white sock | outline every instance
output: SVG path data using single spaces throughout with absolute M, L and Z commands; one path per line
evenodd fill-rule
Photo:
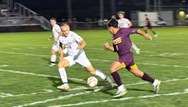
M 131 44 L 133 45 L 131 46 L 134 50 L 138 50 L 139 49 L 135 44 Z
M 155 79 L 153 83 L 153 86 L 156 86 L 157 85 L 159 81 L 156 79 Z
M 64 68 L 59 68 L 59 71 L 61 79 L 63 83 L 64 84 L 68 84 L 68 81 L 66 72 Z
M 94 74 L 98 76 L 102 79 L 105 80 L 107 77 L 104 73 L 99 70 L 96 70 L 96 74 Z
M 119 86 L 118 89 L 120 91 L 125 91 L 126 89 L 124 85 L 123 84 Z
M 56 55 L 51 55 L 51 62 L 56 62 Z
M 96 70 L 96 75 L 100 77 L 102 79 L 110 83 L 111 85 L 113 83 L 110 78 L 105 75 L 102 71 L 98 70 Z

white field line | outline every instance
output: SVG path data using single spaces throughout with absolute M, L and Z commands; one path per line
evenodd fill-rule
M 134 99 L 137 98 L 143 98 L 141 97 L 146 98 L 159 96 L 170 95 L 176 95 L 173 93 L 169 93 L 167 94 L 162 94 L 148 95 L 144 96 L 132 97 L 127 97 L 119 99 L 106 100 L 104 101 L 105 100 L 100 101 L 102 100 L 98 101 L 92 101 L 82 102 L 71 104 L 59 105 L 53 106 L 56 107 L 71 106 L 83 105 L 87 104 L 98 103 L 102 103 L 109 102 L 113 100 L 116 101 L 120 101 L 127 100 L 131 98 L 131 99 L 134 98 Z M 70 94 L 70 96 L 66 95 L 64 98 L 64 96 L 60 96 L 56 98 L 47 99 L 43 101 L 39 101 L 26 104 L 15 106 L 13 107 L 17 107 L 32 106 L 38 104 L 42 104 L 53 101 L 57 100 L 61 100 L 67 98 L 69 98 L 82 95 L 90 93 L 93 93 L 90 91 L 86 91 L 88 92 L 82 92 L 74 94 Z M 188 78 L 183 78 L 185 79 L 174 79 L 163 81 L 162 82 L 162 83 L 173 82 L 183 80 L 188 80 Z M 126 86 L 133 85 L 146 84 L 149 82 L 140 82 L 138 83 L 126 84 Z M 186 93 L 188 93 L 188 89 L 185 89 Z
M 45 103 L 52 101 L 65 99 L 73 97 L 82 95 L 87 94 L 92 92 L 88 91 L 86 92 L 82 92 L 74 94 L 64 95 L 66 96 L 60 96 L 56 98 L 48 99 L 43 101 L 39 101 L 27 104 L 14 106 L 12 107 L 18 107 L 31 106 L 38 104 Z
M 15 95 L 10 93 L 6 93 L 0 92 L 0 98 L 4 98 L 13 97 L 28 96 L 42 94 L 47 94 L 60 91 L 60 90 L 55 91 L 48 89 L 41 89 L 44 91 L 39 92 L 35 92 L 27 94 L 17 94 Z M 90 89 L 87 87 L 82 87 L 84 86 L 81 87 L 81 86 L 74 88 L 73 88 L 68 91 L 74 91 L 81 90 Z
M 12 70 L 0 69 L 1 72 L 7 72 L 20 74 L 29 75 L 43 77 L 51 77 L 60 79 L 60 77 L 59 76 L 55 76 L 43 74 L 39 74 L 28 72 L 18 71 Z M 80 81 L 82 82 L 86 80 L 74 78 L 68 78 L 69 80 Z
M 182 68 L 188 68 L 188 66 L 180 65 L 171 65 L 163 64 L 149 63 L 137 63 L 135 64 L 148 65 L 156 66 L 169 67 Z M 113 62 L 113 60 L 109 60 L 95 59 L 90 59 L 91 61 L 104 62 Z
M 49 93 L 56 92 L 58 91 L 54 91 L 49 89 L 41 89 L 45 91 L 41 92 L 35 92 L 28 94 L 19 94 L 15 95 L 10 93 L 0 93 L 0 98 L 10 97 L 14 97 L 27 96 L 41 94 Z M 74 91 L 83 90 L 90 89 L 90 88 L 82 86 L 78 86 L 78 87 L 70 89 L 69 91 Z M 179 81 L 188 80 L 188 78 L 183 78 L 185 79 L 173 79 L 162 81 L 164 83 L 174 82 Z M 127 86 L 140 85 L 144 84 L 148 84 L 148 82 L 139 82 L 135 83 L 125 84 Z M 100 87 L 99 88 L 100 90 Z
M 13 97 L 26 96 L 31 95 L 35 95 L 43 93 L 51 93 L 55 91 L 47 89 L 42 89 L 45 90 L 40 92 L 35 92 L 28 94 L 18 94 L 16 95 L 8 93 L 4 93 L 0 93 L 1 94 L 0 97 L 0 98 Z
M 141 53 L 152 53 L 152 54 L 157 54 L 155 56 L 183 56 L 183 55 L 186 55 L 187 56 L 188 54 L 187 53 L 169 53 L 169 52 L 161 53 L 159 54 L 159 52 L 154 52 L 154 51 L 143 51 L 141 50 Z M 107 50 L 103 48 L 88 48 L 88 49 L 93 49 L 93 50 Z M 154 55 L 153 56 L 154 56 Z
M 179 68 L 177 67 L 184 68 L 188 68 L 188 66 L 180 65 L 170 65 L 162 64 L 148 63 L 138 63 L 136 64 L 149 65 L 156 66 L 169 67 L 174 67 Z M 23 53 L 9 52 L 0 51 L 0 53 L 13 54 L 25 55 L 30 56 L 35 56 L 42 57 L 40 56 L 45 57 L 49 56 L 47 55 L 41 55 L 33 54 Z M 97 59 L 90 59 L 88 60 L 99 62 L 113 62 L 113 60 L 107 60 L 103 59 L 105 60 Z
M 32 56 L 45 57 L 50 56 L 48 55 L 44 55 L 34 54 L 24 53 L 12 52 L 0 51 L 0 53 L 10 54 L 14 54 L 15 56 L 15 54 L 20 55 Z
M 0 67 L 7 67 L 9 65 L 0 65 Z
M 179 92 L 168 93 L 166 94 L 161 94 L 147 95 L 143 96 L 131 97 L 127 97 L 116 99 L 103 100 L 89 101 L 81 102 L 66 104 L 61 105 L 47 106 L 50 107 L 67 107 L 72 106 L 70 107 L 76 106 L 80 106 L 81 104 L 81 106 L 89 104 L 95 104 L 104 103 L 113 102 L 124 101 L 131 100 L 144 99 L 157 97 L 162 96 L 172 96 L 181 95 L 188 94 L 188 88 L 183 91 Z

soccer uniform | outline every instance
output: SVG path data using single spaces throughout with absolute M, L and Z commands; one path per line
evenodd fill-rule
M 131 23 L 129 19 L 125 18 L 121 19 L 119 19 L 118 22 L 118 27 L 123 28 L 128 28 L 128 24 Z
M 70 66 L 71 66 L 77 63 L 85 67 L 87 67 L 91 65 L 90 61 L 88 59 L 85 54 L 84 50 L 83 49 L 79 49 L 78 51 L 77 46 L 78 48 L 79 44 L 83 38 L 82 38 L 78 35 L 75 33 L 71 31 L 70 32 L 68 35 L 69 36 L 60 36 L 59 39 L 60 45 L 62 45 L 64 49 L 63 50 L 63 51 L 65 54 L 68 53 L 68 56 L 64 58 L 69 62 Z
M 121 28 L 113 37 L 113 43 L 114 51 L 116 51 L 119 56 L 118 61 L 119 62 L 122 64 L 122 67 L 126 67 L 129 71 L 130 70 L 133 68 L 137 67 L 134 61 L 133 55 L 131 51 L 130 50 L 130 49 L 132 45 L 130 38 L 130 34 L 132 34 L 136 33 L 137 29 L 129 28 Z
M 52 31 L 54 39 L 54 44 L 52 45 L 52 49 L 56 51 L 60 50 L 59 49 L 58 38 L 59 40 L 59 33 L 57 32 L 61 32 L 60 26 L 57 24 L 55 24 L 52 29 Z

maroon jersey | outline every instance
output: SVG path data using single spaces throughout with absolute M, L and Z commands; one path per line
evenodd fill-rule
M 130 50 L 130 49 L 132 45 L 132 43 L 130 39 L 130 34 L 132 34 L 136 33 L 137 29 L 131 28 L 122 28 L 114 35 L 113 36 L 113 44 L 114 50 L 118 53 L 119 57 L 123 56 L 124 54 L 132 52 Z

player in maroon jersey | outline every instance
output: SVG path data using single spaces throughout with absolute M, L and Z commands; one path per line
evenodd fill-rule
M 127 91 L 124 85 L 122 84 L 121 79 L 117 71 L 124 67 L 136 76 L 140 78 L 153 84 L 154 88 L 154 93 L 157 93 L 159 90 L 160 81 L 156 79 L 154 79 L 144 72 L 141 71 L 137 66 L 134 61 L 133 55 L 131 51 L 130 52 L 131 45 L 130 34 L 138 34 L 143 36 L 147 39 L 153 40 L 152 39 L 152 37 L 148 34 L 145 33 L 138 29 L 130 28 L 120 28 L 118 27 L 118 23 L 116 19 L 112 19 L 107 23 L 108 29 L 108 30 L 113 36 L 113 46 L 112 46 L 107 42 L 104 44 L 105 48 L 106 48 L 112 51 L 117 52 L 118 56 L 119 56 L 118 60 L 114 61 L 110 67 L 110 72 L 114 80 L 118 86 L 118 90 L 115 96 L 113 97 L 116 98 L 121 97 L 127 93 Z
M 151 31 L 152 32 L 154 37 L 157 37 L 158 36 L 156 32 L 153 30 L 152 31 L 152 26 L 147 14 L 145 14 L 145 19 L 146 25 L 144 27 L 144 32 L 147 33 L 148 33 L 147 29 Z

